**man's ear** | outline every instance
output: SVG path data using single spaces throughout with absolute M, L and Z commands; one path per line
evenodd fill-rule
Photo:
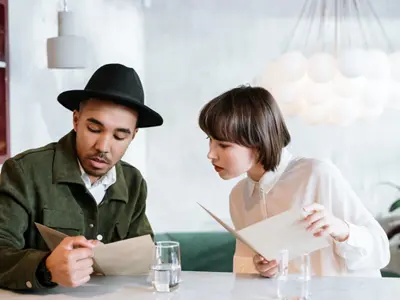
M 77 130 L 79 119 L 79 112 L 78 110 L 74 110 L 73 113 L 73 126 L 75 133 Z
M 139 128 L 137 128 L 133 131 L 132 140 L 133 140 L 138 132 L 139 130 Z

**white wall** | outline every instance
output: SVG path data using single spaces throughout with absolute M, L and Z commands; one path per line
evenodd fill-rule
M 19 0 L 11 0 L 9 4 L 10 50 L 10 93 L 11 151 L 12 155 L 33 147 L 38 147 L 58 139 L 72 129 L 72 113 L 65 109 L 57 102 L 56 98 L 59 93 L 68 89 L 83 89 L 91 74 L 101 65 L 106 63 L 117 62 L 134 67 L 144 81 L 144 55 L 143 18 L 140 6 L 136 6 L 135 1 L 77 0 L 68 1 L 70 10 L 76 13 L 76 24 L 77 32 L 87 38 L 91 47 L 90 51 L 88 68 L 84 70 L 47 70 L 46 45 L 46 39 L 57 35 L 57 11 L 61 9 L 62 1 L 52 0 L 37 0 L 33 1 Z M 123 159 L 139 167 L 145 175 L 146 171 L 145 156 L 145 131 L 141 131 Z
M 147 161 L 149 188 L 149 213 L 151 221 L 156 230 L 194 230 L 221 229 L 218 225 L 197 206 L 196 202 L 204 203 L 229 222 L 228 195 L 236 180 L 226 182 L 219 179 L 206 157 L 208 145 L 204 135 L 197 126 L 197 117 L 200 109 L 205 103 L 218 94 L 237 85 L 252 82 L 255 76 L 260 75 L 269 61 L 277 56 L 282 50 L 288 33 L 293 27 L 303 1 L 266 1 L 262 0 L 240 1 L 153 0 L 152 5 L 145 13 L 146 67 L 146 80 L 149 90 L 149 104 L 158 107 L 165 118 L 165 125 L 161 128 L 148 133 L 147 144 Z M 337 164 L 368 208 L 376 215 L 386 211 L 388 206 L 395 198 L 396 191 L 389 188 L 377 188 L 376 184 L 384 179 L 400 183 L 400 140 L 398 136 L 400 121 L 400 111 L 387 111 L 379 120 L 370 123 L 360 122 L 346 128 L 327 126 L 309 126 L 296 119 L 287 119 L 293 140 L 290 148 L 293 154 L 331 159 Z M 385 16 L 385 25 L 390 36 L 396 42 L 400 41 L 396 32 L 400 24 L 393 21 L 393 16 L 400 17 L 400 6 L 394 1 L 383 1 L 377 11 Z
M 263 71 L 268 61 L 279 54 L 287 33 L 291 29 L 300 10 L 303 1 L 276 0 L 152 0 L 149 8 L 142 10 L 141 1 L 125 0 L 69 0 L 70 7 L 76 14 L 80 33 L 89 39 L 93 50 L 89 69 L 72 71 L 46 69 L 46 38 L 56 35 L 56 12 L 62 1 L 50 0 L 11 0 L 10 5 L 10 46 L 11 146 L 12 154 L 57 140 L 72 128 L 71 113 L 59 105 L 55 98 L 61 91 L 72 88 L 82 88 L 93 71 L 102 63 L 121 62 L 135 67 L 143 80 L 148 104 L 165 116 L 165 125 L 160 128 L 143 130 L 127 152 L 126 160 L 140 168 L 147 178 L 149 187 L 148 213 L 155 231 L 221 229 L 196 205 L 197 201 L 206 204 L 225 220 L 229 220 L 228 205 L 228 193 L 236 180 L 226 182 L 219 179 L 206 159 L 207 141 L 197 125 L 198 112 L 205 103 L 218 94 L 237 85 L 250 82 Z M 384 198 L 374 197 L 375 185 L 382 180 L 392 180 L 400 183 L 400 141 L 398 137 L 400 112 L 388 110 L 378 121 L 371 123 L 358 123 L 348 128 L 338 128 L 326 126 L 310 127 L 296 119 L 287 120 L 293 139 L 291 149 L 294 154 L 332 159 L 339 167 L 370 210 L 376 215 L 385 210 L 394 197 L 394 191 L 381 188 L 377 196 L 385 194 Z M 395 0 L 380 1 L 377 13 L 384 16 L 390 38 L 398 45 L 397 24 L 392 22 L 393 17 L 400 17 L 400 3 Z

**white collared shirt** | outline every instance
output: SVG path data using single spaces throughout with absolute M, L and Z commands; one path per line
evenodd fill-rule
M 389 242 L 385 232 L 366 208 L 336 167 L 331 163 L 314 159 L 293 157 L 285 148 L 282 153 L 281 160 L 275 172 L 266 172 L 258 183 L 247 177 L 238 182 L 230 194 L 230 210 L 232 221 L 237 231 L 262 220 L 296 207 L 300 208 L 315 202 L 320 203 L 335 216 L 347 222 L 350 229 L 348 241 L 340 243 L 332 239 L 331 246 L 311 253 L 311 259 L 313 274 L 319 276 L 381 276 L 379 270 L 387 265 L 390 259 Z M 241 242 L 237 240 L 234 258 L 234 273 L 258 273 L 254 266 L 253 261 L 254 252 Z M 297 269 L 295 265 L 289 264 L 289 271 Z
M 100 204 L 104 197 L 107 190 L 110 186 L 116 182 L 116 170 L 114 165 L 105 175 L 104 175 L 94 183 L 92 184 L 88 174 L 86 173 L 78 160 L 78 162 L 81 172 L 81 177 L 87 189 L 91 194 L 95 200 L 98 205 Z

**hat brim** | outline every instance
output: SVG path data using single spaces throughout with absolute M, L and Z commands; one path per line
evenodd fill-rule
M 79 109 L 79 106 L 82 101 L 92 98 L 96 98 L 113 102 L 133 109 L 137 111 L 139 115 L 138 119 L 137 128 L 142 128 L 160 126 L 163 124 L 163 119 L 158 113 L 147 106 L 141 103 L 136 99 L 124 97 L 119 95 L 102 92 L 86 90 L 69 90 L 61 93 L 57 98 L 58 102 L 66 108 L 72 111 Z

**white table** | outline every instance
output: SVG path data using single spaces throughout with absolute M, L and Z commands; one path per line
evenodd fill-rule
M 256 276 L 236 276 L 231 273 L 182 272 L 182 281 L 177 289 L 171 293 L 155 293 L 144 277 L 94 277 L 87 285 L 73 289 L 59 288 L 32 293 L 15 293 L 0 289 L 0 299 L 10 300 L 15 299 L 36 300 L 41 299 L 46 300 L 91 299 L 102 300 L 106 299 L 113 300 L 133 299 L 137 300 L 146 299 L 166 300 L 189 299 L 209 300 L 216 299 L 220 300 L 227 299 L 244 299 L 248 300 L 255 299 L 276 299 L 274 281 Z M 351 299 L 374 300 L 378 299 L 395 300 L 400 300 L 400 279 L 392 278 L 364 278 L 327 277 L 323 278 L 313 278 L 311 287 L 312 299 L 321 299 L 325 300 L 334 299 L 344 300 Z

